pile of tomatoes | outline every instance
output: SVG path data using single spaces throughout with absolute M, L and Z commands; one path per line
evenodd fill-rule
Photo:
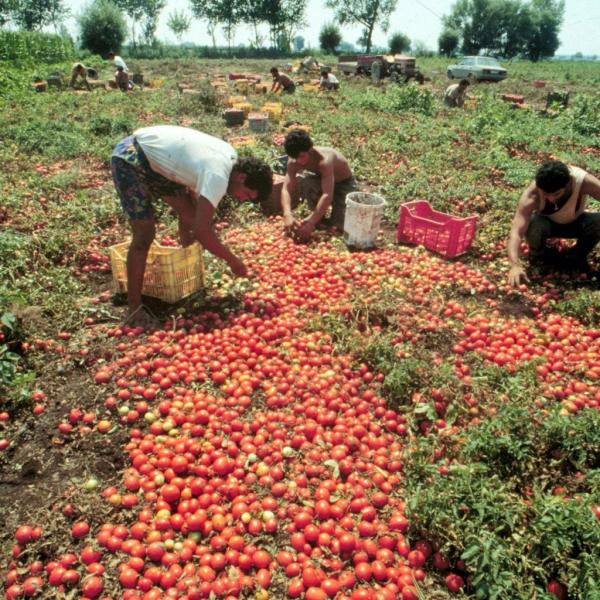
M 269 221 L 250 230 L 228 229 L 227 238 L 249 265 L 255 286 L 245 294 L 241 311 L 207 312 L 178 320 L 173 327 L 144 336 L 139 330 L 111 329 L 108 334 L 119 339 L 119 356 L 95 372 L 95 383 L 104 389 L 106 407 L 116 411 L 131 433 L 126 449 L 129 461 L 120 485 L 108 487 L 101 494 L 115 510 L 115 520 L 93 528 L 82 522 L 73 523 L 71 551 L 44 563 L 25 552 L 38 533 L 33 525 L 17 533 L 13 552 L 14 562 L 5 580 L 8 599 L 35 595 L 38 589 L 64 591 L 77 588 L 83 598 L 116 597 L 149 600 L 163 598 L 305 598 L 309 600 L 417 600 L 427 561 L 445 573 L 448 590 L 459 591 L 465 584 L 462 571 L 457 571 L 426 541 L 409 542 L 401 488 L 403 443 L 409 432 L 405 418 L 387 407 L 379 388 L 384 377 L 336 351 L 330 335 L 307 327 L 317 314 L 348 315 L 357 295 L 367 304 L 386 286 L 406 294 L 406 302 L 398 306 L 398 345 L 416 343 L 426 327 L 447 326 L 457 334 L 456 365 L 460 369 L 465 352 L 480 352 L 491 362 L 507 365 L 540 357 L 547 359 L 538 372 L 551 390 L 563 373 L 572 375 L 572 392 L 592 407 L 599 392 L 592 383 L 576 386 L 574 376 L 598 374 L 598 334 L 558 315 L 514 322 L 500 317 L 492 301 L 482 303 L 482 315 L 470 315 L 461 301 L 444 301 L 439 290 L 450 289 L 466 298 L 494 296 L 499 286 L 493 276 L 413 250 L 391 249 L 368 253 L 346 253 L 327 239 L 309 246 L 297 245 L 282 235 L 278 224 Z

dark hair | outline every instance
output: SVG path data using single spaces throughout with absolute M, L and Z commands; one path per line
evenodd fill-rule
M 246 175 L 244 185 L 250 189 L 258 192 L 257 201 L 265 201 L 269 196 L 272 189 L 272 180 L 273 174 L 271 168 L 263 161 L 253 157 L 248 157 L 237 160 L 233 170 Z
M 300 153 L 309 151 L 313 147 L 313 143 L 310 137 L 306 131 L 298 129 L 295 129 L 288 133 L 284 142 L 284 148 L 287 155 L 293 158 L 297 158 Z
M 543 163 L 538 170 L 535 177 L 536 186 L 545 192 L 549 193 L 553 193 L 567 186 L 571 179 L 571 175 L 566 164 L 557 160 L 551 160 Z
M 328 77 L 328 71 L 326 70 L 322 70 L 321 72 L 321 76 L 324 77 Z
M 272 67 L 270 70 L 271 75 L 272 74 L 274 74 L 278 73 L 278 68 L 276 67 Z
M 112 51 L 108 53 L 108 57 L 111 58 L 117 55 L 114 53 L 116 52 Z
M 462 79 L 458 84 L 464 87 L 465 87 L 470 85 L 470 81 L 467 79 Z

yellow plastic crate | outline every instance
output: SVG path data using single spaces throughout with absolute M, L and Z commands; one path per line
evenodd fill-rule
M 228 143 L 230 143 L 234 148 L 251 147 L 256 146 L 257 142 L 255 138 L 248 136 L 235 136 L 237 137 L 232 137 L 228 139 Z
M 152 79 L 147 82 L 147 86 L 151 88 L 162 88 L 164 83 L 164 80 L 160 79 Z
M 142 293 L 169 303 L 174 303 L 202 289 L 205 284 L 205 271 L 202 246 L 197 242 L 185 248 L 179 247 L 162 246 L 158 242 L 154 241 L 150 248 L 147 260 Z M 126 262 L 130 241 L 109 247 L 115 293 L 127 293 L 127 281 Z
M 247 79 L 239 79 L 234 81 L 234 86 L 236 90 L 242 94 L 247 94 L 249 90 L 249 80 Z
M 312 93 L 316 93 L 318 91 L 318 87 L 316 85 L 310 84 L 303 84 L 303 88 L 304 92 Z
M 234 103 L 233 108 L 243 111 L 246 118 L 251 110 L 252 110 L 252 104 L 248 102 L 242 102 L 238 103 Z
M 266 112 L 269 116 L 269 120 L 274 122 L 280 120 L 282 115 L 282 105 L 279 103 L 265 103 L 261 109 L 262 112 Z
M 232 96 L 228 97 L 226 103 L 228 107 L 234 107 L 235 104 L 243 103 L 247 100 L 246 96 L 242 96 L 238 95 L 236 96 Z

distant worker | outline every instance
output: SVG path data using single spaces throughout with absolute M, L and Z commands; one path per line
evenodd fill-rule
M 118 89 L 124 92 L 128 92 L 131 89 L 129 79 L 128 73 L 124 70 L 122 66 L 118 66 L 115 75 L 115 79 Z
M 124 75 L 119 75 L 119 69 L 122 69 L 122 71 L 127 77 L 127 85 L 129 90 L 133 89 L 134 85 L 132 81 L 129 78 L 129 71 L 127 66 L 123 58 L 111 51 L 108 55 L 109 59 L 111 59 L 116 69 L 115 76 L 115 80 L 118 88 L 124 91 L 122 87 L 122 83 L 125 79 Z
M 450 85 L 445 91 L 444 100 L 445 105 L 450 108 L 463 107 L 467 94 L 467 89 L 470 84 L 469 79 L 462 79 L 459 83 Z
M 124 72 L 128 74 L 128 69 L 126 64 L 124 60 L 118 55 L 113 52 L 108 53 L 108 58 L 112 60 L 115 67 L 116 68 L 122 67 Z
M 276 93 L 280 91 L 284 91 L 287 93 L 291 94 L 295 92 L 295 84 L 291 78 L 285 73 L 280 73 L 277 67 L 270 68 L 270 70 L 273 80 L 272 86 L 270 91 Z
M 332 74 L 325 70 L 321 70 L 321 78 L 319 84 L 319 88 L 323 90 L 339 90 L 339 82 L 337 78 Z
M 327 147 L 316 147 L 306 131 L 297 129 L 291 131 L 285 138 L 284 147 L 288 156 L 287 171 L 281 194 L 281 201 L 286 231 L 297 241 L 306 241 L 319 223 L 335 226 L 338 231 L 343 230 L 346 209 L 345 200 L 348 193 L 359 190 L 346 158 L 337 150 Z M 303 171 L 307 171 L 313 175 L 312 179 L 317 185 L 315 190 L 309 190 L 307 200 L 314 212 L 304 221 L 297 221 L 292 214 L 292 195 L 298 195 L 298 184 L 297 175 Z M 324 217 L 331 206 L 331 215 L 328 219 Z
M 72 65 L 71 76 L 69 86 L 74 88 L 76 83 L 78 79 L 81 79 L 88 91 L 91 91 L 91 86 L 88 80 L 88 72 L 90 69 L 81 63 L 76 63 Z
M 552 255 L 546 245 L 547 238 L 570 238 L 578 240 L 570 252 L 565 253 L 565 265 L 572 271 L 586 272 L 590 270 L 587 257 L 600 240 L 600 213 L 586 211 L 586 195 L 600 201 L 600 180 L 578 167 L 570 166 L 556 160 L 544 162 L 536 173 L 534 180 L 522 194 L 513 221 L 507 245 L 509 264 L 508 280 L 510 285 L 515 286 L 528 278 L 519 258 L 519 247 L 524 237 L 529 247 L 529 262 L 550 264 L 558 259 L 556 254 Z
M 315 70 L 315 71 L 319 69 L 319 63 L 316 59 L 311 56 L 304 58 L 299 67 L 299 72 L 307 73 L 311 70 Z

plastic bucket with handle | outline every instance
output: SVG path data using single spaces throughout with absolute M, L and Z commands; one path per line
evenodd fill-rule
M 347 245 L 361 249 L 365 249 L 374 246 L 380 228 L 381 220 L 386 203 L 384 199 L 380 196 L 364 192 L 351 192 L 346 197 L 346 208 L 344 224 L 344 239 Z

